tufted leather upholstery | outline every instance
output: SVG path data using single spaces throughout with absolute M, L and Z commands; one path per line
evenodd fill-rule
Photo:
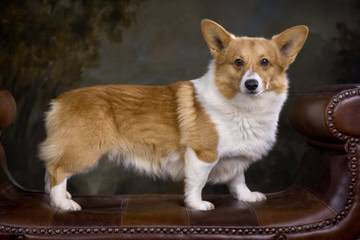
M 80 212 L 62 212 L 48 206 L 48 197 L 45 193 L 26 190 L 16 184 L 7 169 L 4 150 L 0 144 L 0 160 L 2 168 L 1 175 L 2 183 L 0 187 L 0 238 L 9 239 L 13 236 L 28 239 L 182 239 L 222 239 L 226 238 L 235 239 L 355 239 L 360 233 L 360 188 L 359 171 L 360 145 L 359 141 L 360 133 L 360 95 L 360 89 L 353 85 L 337 85 L 298 96 L 293 105 L 290 117 L 293 126 L 308 139 L 309 147 L 303 156 L 297 179 L 293 185 L 284 191 L 268 194 L 268 200 L 262 203 L 250 203 L 240 202 L 227 195 L 218 195 L 204 196 L 215 204 L 216 210 L 204 212 L 187 209 L 183 205 L 183 197 L 179 195 L 98 196 L 74 196 L 75 200 L 84 208 Z M 14 120 L 15 105 L 9 92 L 0 91 L 0 128 L 5 128 Z

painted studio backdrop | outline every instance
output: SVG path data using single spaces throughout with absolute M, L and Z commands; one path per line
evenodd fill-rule
M 310 26 L 310 36 L 298 58 L 290 69 L 290 95 L 281 117 L 277 144 L 268 156 L 251 167 L 247 174 L 247 181 L 251 189 L 265 192 L 278 191 L 290 185 L 295 180 L 301 154 L 306 146 L 303 138 L 292 129 L 286 116 L 294 95 L 326 84 L 345 83 L 359 83 L 360 65 L 360 1 L 343 0 L 339 1 L 256 1 L 202 0 L 100 1 L 75 1 L 67 0 L 51 1 L 29 0 L 1 0 L 0 8 L 0 87 L 11 91 L 17 101 L 18 113 L 16 123 L 1 134 L 8 157 L 9 167 L 17 182 L 29 188 L 43 189 L 44 168 L 37 156 L 38 144 L 45 138 L 44 123 L 44 113 L 48 108 L 49 101 L 60 93 L 75 88 L 99 84 L 121 83 L 136 84 L 165 84 L 178 80 L 192 79 L 201 76 L 206 70 L 210 55 L 200 32 L 200 20 L 205 17 L 217 21 L 230 31 L 238 35 L 270 37 L 293 25 L 304 24 Z M 99 167 L 85 174 L 74 177 L 70 180 L 70 192 L 82 194 L 182 193 L 183 183 L 149 178 L 102 160 Z M 206 193 L 226 193 L 227 189 L 220 185 L 206 187 Z

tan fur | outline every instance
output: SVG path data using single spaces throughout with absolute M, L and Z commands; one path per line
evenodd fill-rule
M 216 61 L 216 84 L 222 94 L 229 99 L 233 98 L 240 90 L 240 81 L 243 75 L 249 69 L 251 69 L 260 75 L 260 77 L 264 80 L 264 84 L 269 90 L 273 90 L 280 93 L 287 89 L 287 84 L 285 80 L 285 69 L 282 68 L 280 64 L 280 58 L 276 46 L 269 40 L 258 38 L 250 38 L 243 37 L 239 38 L 236 38 L 232 40 L 224 53 L 218 57 L 218 61 Z M 240 57 L 245 63 L 243 67 L 234 66 L 234 60 Z M 266 58 L 270 60 L 270 65 L 266 67 L 261 66 L 259 62 L 262 58 Z
M 262 38 L 236 37 L 228 32 L 221 26 L 210 20 L 203 20 L 202 25 L 203 29 L 202 32 L 212 54 L 216 61 L 215 81 L 218 88 L 222 95 L 228 99 L 232 98 L 240 91 L 240 81 L 245 72 L 250 69 L 258 73 L 263 80 L 267 90 L 271 90 L 280 94 L 287 90 L 286 71 L 291 63 L 294 61 L 296 56 L 303 46 L 308 34 L 308 28 L 305 26 L 295 26 L 275 36 L 270 40 Z M 239 58 L 246 63 L 241 67 L 234 66 L 234 61 Z M 265 67 L 260 65 L 260 60 L 263 58 L 269 59 L 270 64 Z
M 40 146 L 40 157 L 45 163 L 50 176 L 51 186 L 58 184 L 65 178 L 84 171 L 95 165 L 101 156 L 115 149 L 119 151 L 123 156 L 135 156 L 146 164 L 159 165 L 161 160 L 171 153 L 176 152 L 182 155 L 186 145 L 192 146 L 201 160 L 208 162 L 216 159 L 217 134 L 214 127 L 201 107 L 196 101 L 192 84 L 188 82 L 181 82 L 168 86 L 133 86 L 127 85 L 119 86 L 115 85 L 88 87 L 71 91 L 59 96 L 52 104 L 52 108 L 46 117 L 48 138 Z
M 217 134 L 214 124 L 210 120 L 207 114 L 195 99 L 195 92 L 192 83 L 188 82 L 180 85 L 177 92 L 177 102 L 181 133 L 181 144 L 184 146 L 188 146 L 192 148 L 200 159 L 206 162 L 212 162 L 217 159 L 217 154 L 218 132 Z

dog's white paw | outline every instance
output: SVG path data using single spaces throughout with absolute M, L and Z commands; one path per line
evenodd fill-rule
M 211 202 L 205 201 L 199 201 L 195 202 L 187 203 L 187 206 L 195 210 L 197 210 L 206 211 L 215 209 L 215 207 Z
M 247 193 L 243 193 L 237 194 L 236 198 L 239 200 L 243 201 L 252 202 L 257 202 L 266 200 L 266 195 L 260 192 L 245 192 Z
M 60 199 L 51 202 L 51 205 L 62 210 L 69 211 L 77 211 L 81 210 L 81 206 L 77 203 L 74 201 L 70 199 L 66 198 L 67 199 Z

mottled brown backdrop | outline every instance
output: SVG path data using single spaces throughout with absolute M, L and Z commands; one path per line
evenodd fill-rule
M 1 138 L 5 145 L 11 171 L 18 182 L 28 188 L 42 189 L 44 169 L 37 156 L 37 145 L 45 137 L 43 117 L 50 99 L 67 90 L 90 85 L 114 83 L 164 84 L 179 80 L 198 78 L 205 72 L 210 56 L 200 33 L 199 25 L 201 18 L 209 18 L 218 21 L 230 31 L 238 35 L 270 37 L 288 27 L 303 23 L 310 27 L 310 36 L 303 50 L 289 72 L 291 89 L 288 104 L 296 93 L 306 91 L 325 84 L 359 82 L 360 64 L 359 24 L 360 6 L 357 0 L 317 1 L 279 1 L 197 0 L 105 1 L 98 0 L 80 1 L 1 0 L 0 5 L 0 87 L 9 89 L 15 97 L 18 105 L 18 117 L 16 123 L 2 134 Z M 281 190 L 295 180 L 301 154 L 305 146 L 304 139 L 291 128 L 287 119 L 288 103 L 282 113 L 277 144 L 268 156 L 250 168 L 247 174 L 247 181 L 252 189 L 268 192 Z M 98 168 L 88 173 L 72 178 L 70 182 L 71 191 L 81 194 L 182 193 L 182 182 L 175 183 L 141 176 L 103 160 Z M 209 186 L 205 191 L 218 193 L 228 191 L 222 186 Z

